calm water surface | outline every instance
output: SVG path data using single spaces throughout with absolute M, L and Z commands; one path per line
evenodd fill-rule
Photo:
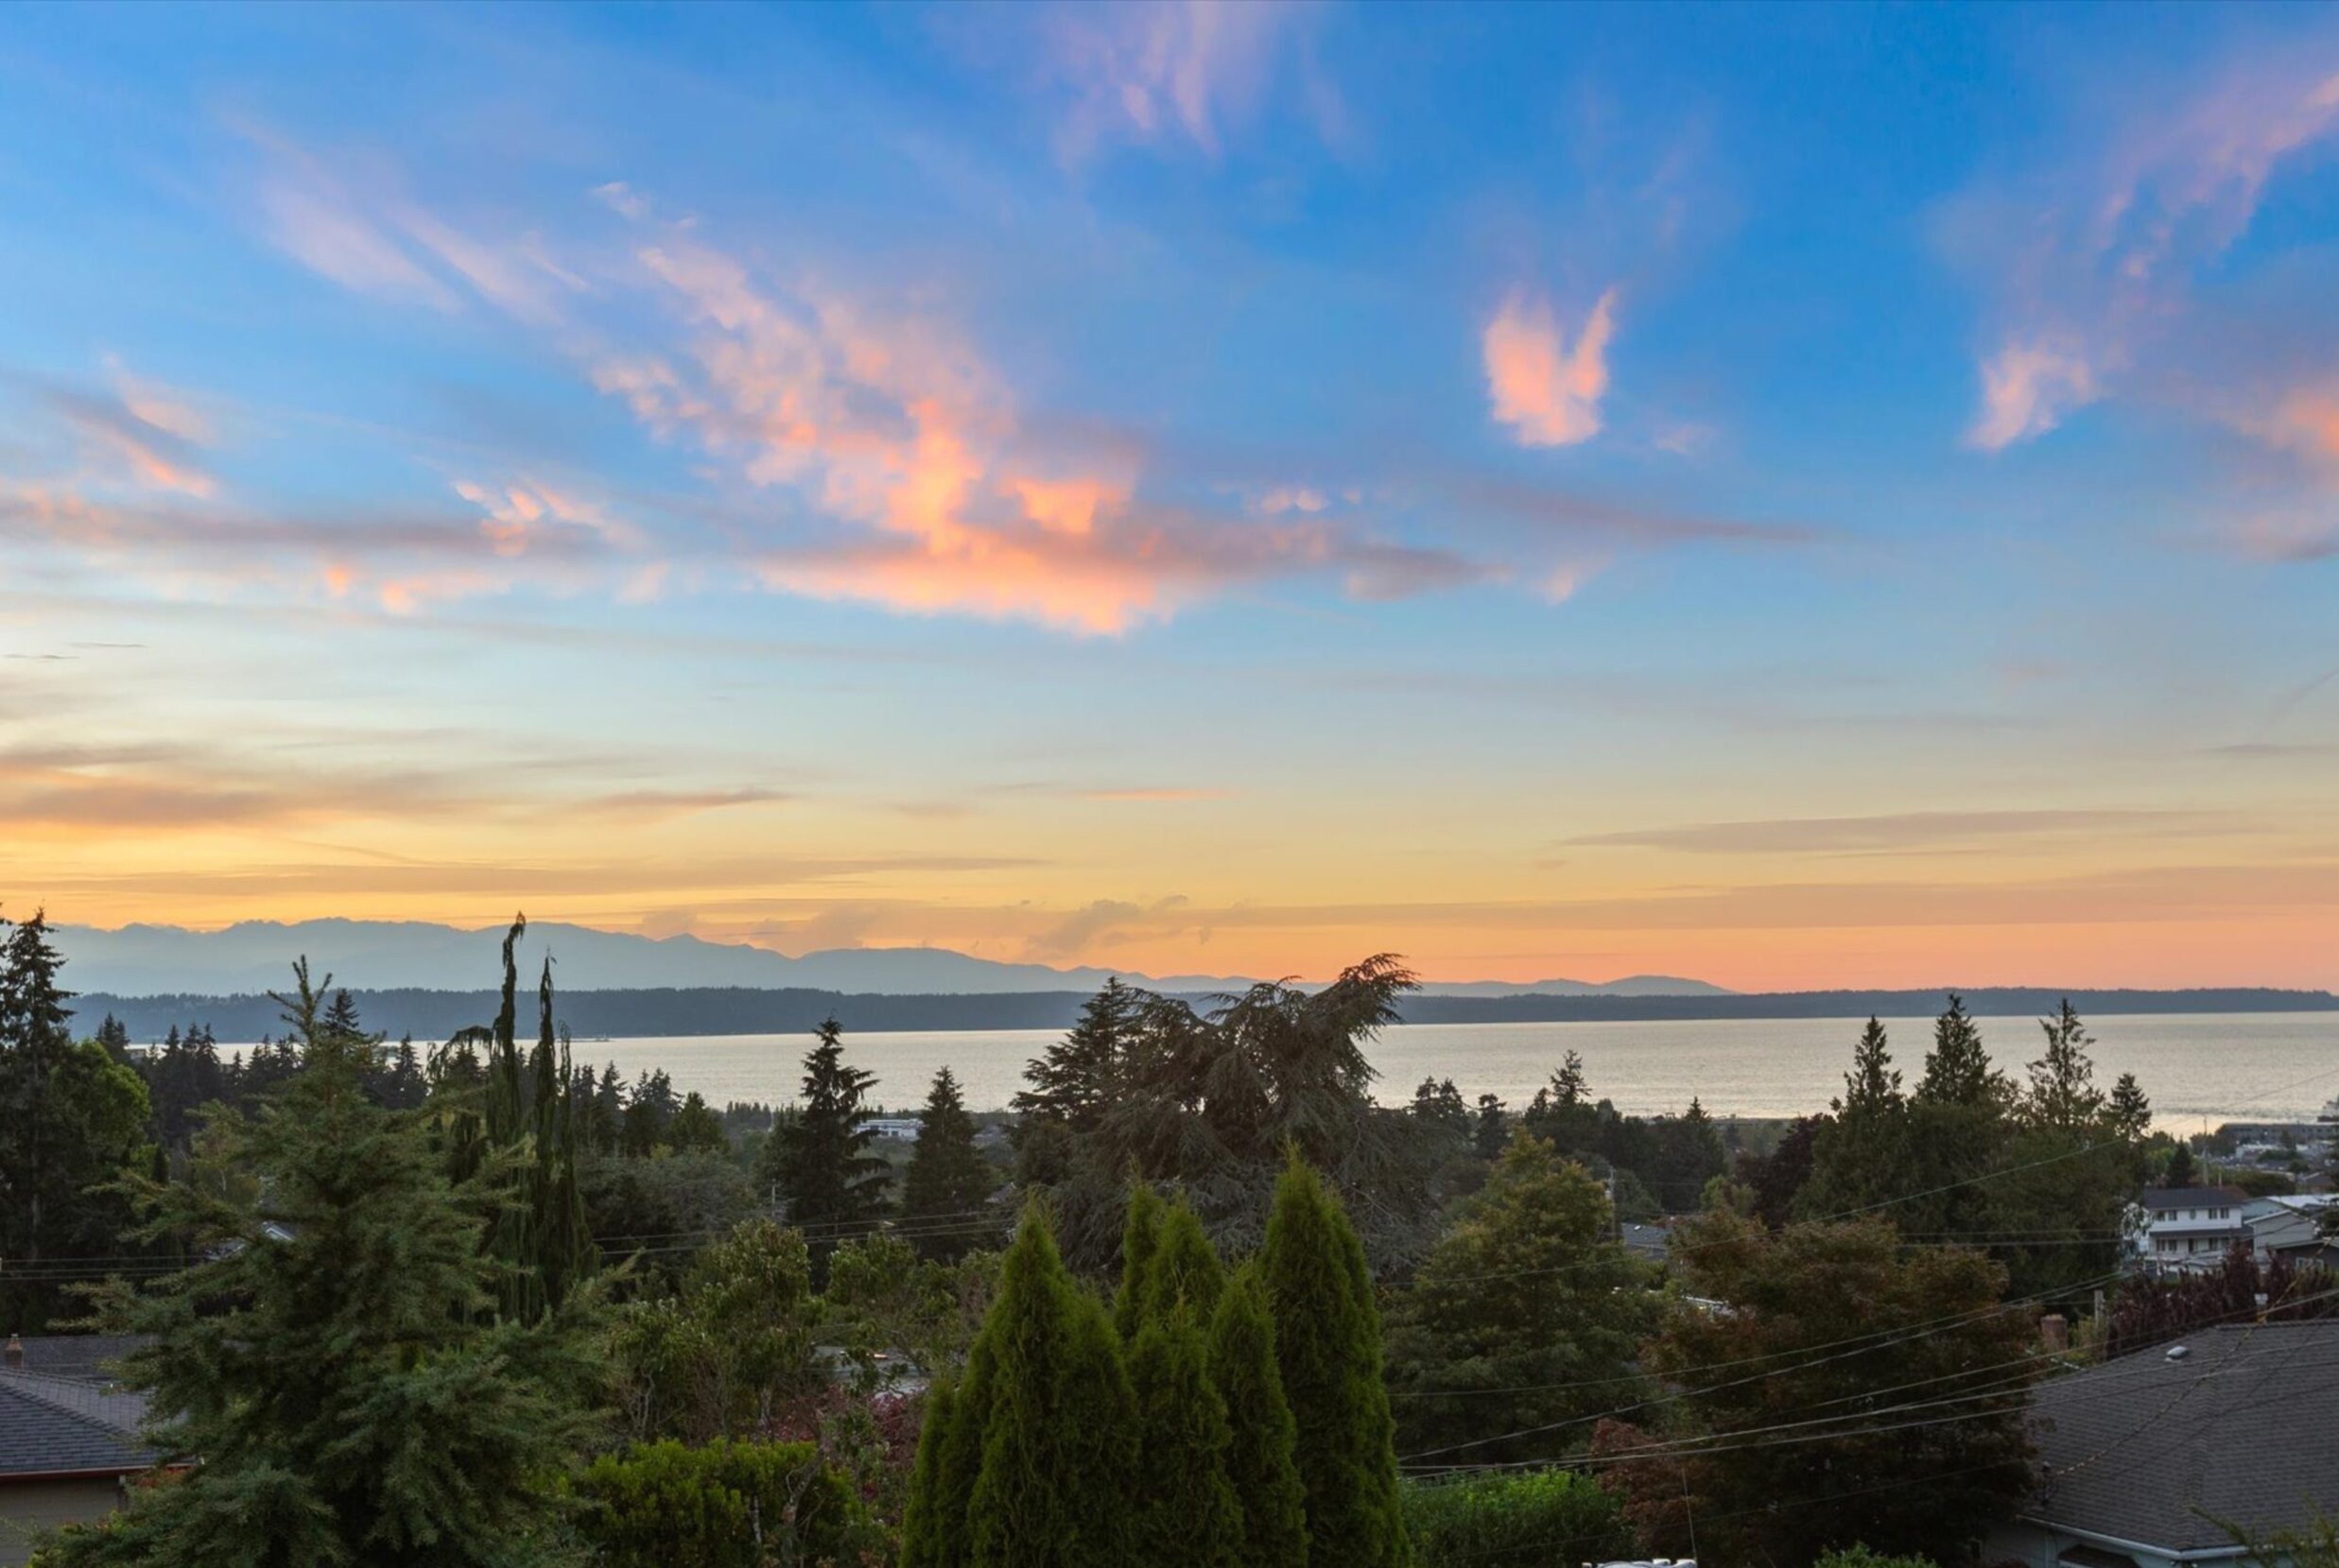
M 1861 1025 L 1845 1020 L 1728 1020 L 1682 1022 L 1424 1025 L 1387 1028 L 1371 1050 L 1383 1101 L 1405 1101 L 1424 1076 L 1451 1077 L 1468 1098 L 1489 1090 L 1516 1105 L 1530 1098 L 1569 1048 L 1582 1054 L 1593 1091 L 1634 1114 L 1678 1111 L 1695 1094 L 1712 1113 L 1781 1118 L 1821 1110 L 1839 1090 Z M 2196 1130 L 2205 1119 L 2310 1119 L 2339 1089 L 2339 1012 L 2108 1016 L 2090 1023 L 2099 1080 L 2105 1088 L 2123 1070 L 2137 1073 L 2163 1127 Z M 1062 1034 L 1056 1029 L 847 1034 L 847 1060 L 878 1075 L 875 1097 L 888 1106 L 914 1107 L 937 1068 L 950 1065 L 975 1109 L 1001 1109 L 1020 1086 L 1023 1064 Z M 760 1035 L 577 1041 L 579 1060 L 614 1060 L 626 1077 L 663 1067 L 682 1093 L 697 1090 L 717 1106 L 735 1099 L 778 1102 L 794 1097 L 808 1036 Z M 2013 1073 L 2037 1055 L 2042 1036 L 2034 1018 L 1986 1018 L 1979 1021 L 1994 1059 Z M 1897 1063 L 1913 1085 L 1931 1040 L 1931 1019 L 1887 1020 Z

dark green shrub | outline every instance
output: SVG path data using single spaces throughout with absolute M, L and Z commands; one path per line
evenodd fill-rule
M 578 1526 L 598 1563 L 609 1568 L 769 1568 L 845 1561 L 859 1513 L 858 1502 L 812 1443 L 776 1443 L 719 1439 L 697 1447 L 667 1439 L 597 1458 L 575 1481 L 575 1491 L 585 1504 Z
M 1479 1474 L 1456 1480 L 1408 1482 L 1400 1489 L 1404 1514 L 1418 1568 L 1499 1568 L 1502 1565 L 1568 1564 L 1631 1555 L 1634 1542 L 1617 1498 L 1587 1476 L 1571 1472 L 1553 1470 Z M 1888 1568 L 1880 1559 L 1872 1568 Z

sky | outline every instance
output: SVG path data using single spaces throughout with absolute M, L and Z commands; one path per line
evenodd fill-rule
M 360 916 L 487 924 L 511 914 L 777 948 L 935 943 L 991 957 L 1170 973 L 1319 975 L 1389 949 L 1437 979 L 1682 974 L 1734 987 L 2339 985 L 2339 13 L 2328 8 L 1398 7 L 1132 2 L 1107 7 L 7 8 L 0 26 L 0 908 L 91 924 Z

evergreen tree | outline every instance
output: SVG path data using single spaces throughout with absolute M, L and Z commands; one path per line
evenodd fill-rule
M 1886 1031 L 1879 1019 L 1870 1018 L 1856 1046 L 1852 1067 L 1845 1077 L 1845 1088 L 1814 1139 L 1812 1175 L 1795 1204 L 1799 1215 L 1815 1217 L 1861 1212 L 1896 1200 L 1912 1190 L 1907 1109 L 1899 1072 L 1892 1066 Z
M 666 1143 L 677 1153 L 702 1153 L 729 1154 L 730 1146 L 720 1115 L 712 1109 L 698 1091 L 687 1093 L 666 1130 Z
M 2174 1146 L 2161 1183 L 2166 1188 L 2179 1188 L 2192 1185 L 2196 1179 L 2196 1167 L 2189 1140 L 2179 1138 Z
M 667 1125 L 679 1107 L 668 1075 L 661 1069 L 640 1075 L 628 1094 L 623 1113 L 620 1145 L 623 1153 L 633 1158 L 647 1158 L 667 1142 Z
M 565 1046 L 557 1047 L 552 959 L 545 960 L 538 990 L 540 1027 L 534 1047 L 524 1062 L 516 1042 L 517 994 L 516 950 L 526 929 L 525 916 L 517 916 L 502 944 L 503 971 L 499 1009 L 494 1025 L 459 1031 L 455 1042 L 487 1050 L 477 1111 L 460 1106 L 450 1118 L 448 1144 L 451 1173 L 460 1181 L 489 1169 L 500 1169 L 509 1196 L 494 1211 L 489 1245 L 504 1265 L 498 1307 L 507 1317 L 536 1317 L 559 1305 L 567 1291 L 593 1265 L 593 1248 L 576 1169 L 576 1129 L 565 1090 L 571 1069 Z M 329 1037 L 348 1041 L 371 1061 L 375 1042 L 342 1034 L 328 1015 Z
M 1025 1076 L 1032 1087 L 1014 1096 L 1012 1108 L 1027 1116 L 1059 1121 L 1081 1132 L 1092 1129 L 1112 1102 L 1116 1083 L 1135 1036 L 1143 996 L 1115 976 L 1084 1005 L 1079 1019 L 1064 1040 L 1048 1047 L 1043 1057 L 1028 1061 Z
M 2010 1131 L 2006 1113 L 2013 1097 L 2012 1085 L 1992 1066 L 1977 1026 L 1954 992 L 1938 1019 L 1921 1081 L 1907 1104 L 1908 1166 L 1902 1190 L 1914 1196 L 1888 1211 L 1904 1232 L 1946 1238 L 1986 1232 L 1996 1197 L 1982 1180 L 2000 1159 Z
M 2116 1081 L 2107 1104 L 2106 1115 L 2110 1128 L 2118 1136 L 2140 1146 L 2150 1136 L 2152 1116 L 2149 1099 L 2133 1073 L 2122 1073 Z
M 1135 1423 L 1132 1391 L 1105 1310 L 1066 1271 L 1043 1211 L 1029 1211 L 1003 1263 L 1000 1292 L 984 1330 L 991 1362 L 981 1398 L 981 1458 L 967 1505 L 966 1525 L 972 1568 L 1089 1568 L 1130 1561 L 1130 1506 L 1136 1490 Z
M 1135 1561 L 1148 1568 L 1233 1568 L 1244 1553 L 1244 1511 L 1228 1472 L 1232 1437 L 1225 1402 L 1210 1378 L 1207 1344 L 1188 1309 L 1181 1306 L 1145 1322 L 1129 1353 L 1129 1370 L 1138 1435 L 1136 1508 L 1134 1529 Z
M 1499 1159 L 1509 1140 L 1509 1117 L 1503 1100 L 1491 1093 L 1480 1094 L 1477 1103 L 1477 1111 L 1472 1129 L 1473 1151 L 1480 1159 L 1490 1162 Z
M 1143 1321 L 1147 1307 L 1147 1284 L 1167 1208 L 1157 1192 L 1140 1177 L 1133 1174 L 1122 1236 L 1120 1280 L 1113 1309 L 1114 1325 L 1124 1343 L 1134 1340 Z
M 365 1059 L 350 1041 L 328 1030 L 303 968 L 287 1009 L 307 1065 L 250 1121 L 231 1116 L 217 1128 L 228 1162 L 252 1178 L 249 1197 L 144 1183 L 154 1232 L 182 1234 L 199 1264 L 138 1291 L 118 1281 L 98 1298 L 107 1327 L 153 1340 L 125 1359 L 127 1381 L 150 1392 L 149 1441 L 190 1463 L 167 1484 L 132 1490 L 128 1507 L 104 1525 L 66 1532 L 43 1560 L 61 1568 L 286 1568 L 361 1563 L 373 1568 L 521 1568 L 567 1560 L 552 1543 L 556 1509 L 545 1480 L 564 1467 L 590 1425 L 587 1400 L 598 1375 L 578 1297 L 562 1313 L 530 1320 L 490 1319 L 499 1272 L 476 1216 L 497 1195 L 457 1188 L 424 1122 L 373 1105 L 361 1091 Z
M 975 1144 L 975 1122 L 965 1108 L 957 1079 L 947 1065 L 938 1069 L 920 1116 L 920 1132 L 904 1176 L 902 1216 L 920 1255 L 951 1263 L 996 1232 L 983 1229 L 984 1212 L 997 1181 L 993 1169 Z
M 1567 1425 L 1572 1417 L 1630 1403 L 1631 1364 L 1657 1315 L 1658 1299 L 1648 1288 L 1648 1270 L 1615 1240 L 1611 1208 L 1600 1185 L 1581 1166 L 1521 1129 L 1481 1190 L 1462 1206 L 1451 1228 L 1422 1262 L 1391 1316 L 1389 1352 L 1404 1448 L 1452 1451 L 1451 1462 L 1476 1464 L 1555 1458 L 1582 1440 L 1583 1431 Z
M 2006 1090 L 2002 1078 L 1992 1068 L 1979 1030 L 1958 993 L 1950 992 L 1946 1008 L 1936 1021 L 1933 1047 L 1926 1058 L 1924 1074 L 1912 1098 L 1918 1103 L 1984 1109 L 1999 1103 Z
M 1248 1266 L 1237 1273 L 1221 1295 L 1210 1327 L 1210 1376 L 1226 1406 L 1231 1435 L 1226 1465 L 1243 1519 L 1241 1568 L 1306 1568 L 1308 1547 L 1306 1493 L 1295 1461 L 1296 1431 L 1276 1359 L 1273 1322 L 1258 1269 Z
M 113 1181 L 150 1166 L 154 1153 L 146 1144 L 150 1101 L 141 1075 L 95 1041 L 74 1042 L 59 975 L 62 961 L 49 942 L 45 919 L 38 915 L 10 931 L 0 964 L 0 1330 L 40 1333 L 55 1316 L 71 1314 L 62 1285 L 39 1265 L 78 1257 L 116 1257 L 129 1253 L 133 1216 Z
M 102 1019 L 95 1036 L 96 1042 L 117 1060 L 126 1060 L 130 1042 L 128 1028 L 109 1011 Z
M 944 1563 L 962 1560 L 962 1555 L 946 1544 L 945 1508 L 943 1485 L 944 1456 L 957 1412 L 957 1387 L 947 1381 L 935 1383 L 925 1399 L 919 1440 L 905 1505 L 899 1568 L 943 1568 Z
M 0 1191 L 7 1198 L 6 1252 L 23 1265 L 41 1262 L 57 1201 L 55 1172 L 64 1141 L 54 1081 L 72 1046 L 67 1003 L 71 998 L 58 978 L 64 961 L 51 943 L 43 910 L 13 927 L 0 952 L 0 1123 L 11 1130 L 0 1152 Z
M 338 1038 L 354 1042 L 364 1041 L 367 1037 L 361 1022 L 358 1009 L 347 989 L 338 989 L 334 991 L 331 1002 L 321 1017 L 321 1028 Z
M 2042 1056 L 2028 1067 L 2029 1085 L 2022 1108 L 2025 1121 L 2032 1129 L 2070 1134 L 2087 1131 L 2094 1126 L 2105 1111 L 2105 1097 L 2093 1085 L 2093 1065 L 2088 1050 L 2093 1043 L 2067 997 L 2054 1019 L 2040 1021 L 2047 1041 Z
M 819 1026 L 815 1047 L 806 1056 L 802 1104 L 794 1120 L 778 1130 L 766 1146 L 771 1157 L 768 1172 L 787 1204 L 789 1220 L 814 1238 L 815 1277 L 824 1280 L 826 1258 L 841 1236 L 873 1224 L 884 1212 L 890 1170 L 883 1159 L 867 1152 L 875 1130 L 863 1125 L 864 1096 L 876 1081 L 875 1075 L 843 1062 L 840 1026 L 831 1018 Z
M 1687 1110 L 1677 1117 L 1661 1118 L 1653 1126 L 1655 1146 L 1646 1176 L 1665 1212 L 1675 1215 L 1696 1212 L 1708 1182 L 1727 1171 L 1728 1163 L 1721 1134 L 1695 1094 Z
M 1295 1462 L 1305 1490 L 1311 1560 L 1347 1568 L 1396 1568 L 1410 1560 L 1399 1506 L 1392 1416 L 1381 1371 L 1381 1325 L 1360 1242 L 1346 1216 L 1311 1167 L 1293 1158 L 1280 1181 L 1258 1264 L 1273 1315 L 1277 1363 L 1296 1430 Z
M 1225 1284 L 1225 1271 L 1200 1221 L 1182 1194 L 1164 1214 L 1140 1288 L 1144 1319 L 1169 1324 L 1183 1309 L 1196 1325 L 1211 1320 Z

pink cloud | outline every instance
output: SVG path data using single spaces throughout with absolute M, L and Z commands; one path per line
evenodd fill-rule
M 1481 346 L 1494 419 L 1511 427 L 1519 444 L 1542 447 L 1580 444 L 1602 430 L 1600 405 L 1610 384 L 1606 355 L 1613 330 L 1617 291 L 1613 288 L 1600 296 L 1570 348 L 1566 342 L 1548 302 L 1514 292 L 1484 328 Z
M 1993 452 L 2054 428 L 2070 412 L 2095 400 L 2099 392 L 2094 373 L 2085 357 L 2074 351 L 2036 342 L 2007 342 L 1983 367 L 1983 405 L 1966 437 L 1967 446 Z
M 596 366 L 593 379 L 657 433 L 688 436 L 735 460 L 749 484 L 800 491 L 846 533 L 831 543 L 782 543 L 753 551 L 753 568 L 763 582 L 788 592 L 878 604 L 894 610 L 1025 620 L 1083 634 L 1109 634 L 1163 616 L 1233 580 L 1329 563 L 1343 546 L 1321 529 L 1227 525 L 1137 506 L 1125 456 L 1051 453 L 1041 462 L 1025 451 L 1013 395 L 952 327 L 927 312 L 880 310 L 819 285 L 755 278 L 735 258 L 677 229 L 637 251 L 643 269 L 667 292 L 691 331 L 684 355 L 614 355 Z
M 378 168 L 346 176 L 305 150 L 264 129 L 247 126 L 245 134 L 268 158 L 256 193 L 268 237 L 281 250 L 312 270 L 355 292 L 420 302 L 449 313 L 463 308 L 466 292 L 526 322 L 547 326 L 560 320 L 564 299 L 587 288 L 583 279 L 554 262 L 538 237 L 527 233 L 483 240 L 401 194 L 390 176 Z
M 1966 433 L 1967 445 L 1992 451 L 2047 433 L 2081 405 L 2120 393 L 2182 338 L 2195 282 L 2250 229 L 2267 189 L 2290 160 L 2339 134 L 2339 71 L 2296 50 L 2236 62 L 2191 95 L 2144 95 L 2147 108 L 2110 127 L 2098 148 L 2045 169 L 2015 191 L 1979 192 L 1953 207 L 1945 233 L 1983 272 L 1995 297 L 1989 347 L 1981 356 L 1981 405 Z

